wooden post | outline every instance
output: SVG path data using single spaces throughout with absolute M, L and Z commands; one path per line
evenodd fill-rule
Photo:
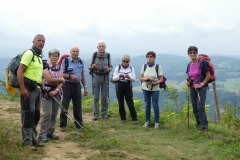
M 212 86 L 213 92 L 215 105 L 216 115 L 216 123 L 220 123 L 220 113 L 218 101 L 216 87 L 215 81 L 214 83 L 213 81 Z

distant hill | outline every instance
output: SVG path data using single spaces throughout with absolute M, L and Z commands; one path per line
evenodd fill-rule
M 156 58 L 156 63 L 160 64 L 162 67 L 164 75 L 168 78 L 168 82 L 173 81 L 177 83 L 179 83 L 183 81 L 186 77 L 186 69 L 187 65 L 190 61 L 188 56 L 186 55 L 185 57 L 181 56 L 165 54 L 158 54 Z M 227 80 L 228 79 L 232 79 L 240 77 L 240 59 L 233 58 L 229 57 L 219 56 L 211 56 L 212 62 L 214 64 L 217 80 L 219 82 L 223 82 Z M 137 78 L 140 76 L 140 73 L 142 65 L 146 63 L 146 59 L 145 56 L 136 56 L 138 57 L 131 58 L 131 60 L 130 65 L 134 67 Z M 5 70 L 8 63 L 10 62 L 11 58 L 0 58 L 0 79 L 5 79 Z M 80 56 L 83 60 L 84 64 L 85 64 L 86 76 L 89 80 L 91 79 L 91 77 L 88 73 L 87 67 L 89 66 L 92 54 L 80 54 Z M 119 64 L 121 60 L 119 57 L 117 59 L 113 54 L 112 59 L 112 64 L 114 68 Z M 89 83 L 89 87 L 91 81 L 88 81 Z M 47 57 L 43 58 L 47 60 Z
M 240 59 L 236 58 L 220 56 L 211 56 L 212 62 L 214 64 L 216 77 L 217 77 L 216 82 L 220 104 L 224 104 L 227 102 L 231 102 L 237 106 L 240 105 L 240 101 L 238 101 L 239 97 L 240 89 Z M 165 54 L 158 54 L 156 58 L 156 63 L 160 64 L 162 67 L 164 75 L 167 77 L 167 83 L 172 85 L 181 91 L 181 89 L 184 84 L 186 77 L 186 69 L 187 65 L 190 61 L 189 56 L 181 56 Z M 146 59 L 145 56 L 139 56 L 131 58 L 130 65 L 134 67 L 137 79 L 139 78 L 142 65 L 146 63 Z M 80 56 L 83 60 L 85 67 L 85 77 L 86 75 L 88 89 L 91 91 L 91 75 L 89 75 L 87 67 L 89 66 L 92 54 L 80 54 Z M 5 73 L 6 65 L 10 62 L 11 58 L 0 58 L 0 79 L 5 81 Z M 136 97 L 143 100 L 143 96 L 141 92 L 141 85 L 139 81 L 133 83 L 134 97 Z M 114 84 L 110 84 L 110 93 L 109 93 L 111 101 L 116 99 L 115 93 L 115 89 Z M 209 85 L 210 90 L 208 93 L 207 102 L 214 106 L 213 95 L 211 89 L 211 85 Z M 112 64 L 114 68 L 121 62 L 121 58 L 112 56 Z M 160 105 L 163 105 L 164 101 L 164 94 L 161 94 L 160 99 Z M 179 97 L 183 97 L 183 93 L 179 93 Z M 113 70 L 110 74 L 110 77 L 113 73 Z

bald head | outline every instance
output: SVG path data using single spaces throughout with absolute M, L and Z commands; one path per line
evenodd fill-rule
M 70 51 L 71 56 L 73 60 L 77 60 L 79 55 L 79 48 L 77 46 L 73 46 Z

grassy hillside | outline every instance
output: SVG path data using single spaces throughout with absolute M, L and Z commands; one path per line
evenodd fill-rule
M 83 118 L 86 132 L 80 131 L 80 137 L 73 127 L 72 124 L 68 123 L 67 132 L 59 132 L 59 128 L 57 127 L 56 134 L 60 135 L 60 141 L 49 141 L 46 146 L 37 151 L 32 151 L 28 149 L 21 147 L 20 119 L 18 102 L 14 101 L 0 100 L 2 113 L 6 116 L 0 116 L 0 126 L 1 130 L 0 135 L 0 159 L 49 159 L 76 159 L 99 160 L 111 159 L 116 160 L 130 159 L 139 160 L 144 159 L 154 160 L 179 159 L 190 160 L 194 159 L 203 160 L 229 160 L 240 159 L 240 154 L 239 119 L 234 116 L 234 112 L 231 112 L 231 106 L 226 107 L 222 115 L 222 120 L 221 124 L 216 124 L 210 123 L 208 132 L 204 132 L 200 131 L 195 128 L 195 123 L 190 105 L 190 128 L 188 131 L 188 126 L 187 111 L 188 105 L 184 104 L 180 107 L 184 108 L 180 112 L 175 112 L 170 109 L 166 112 L 160 114 L 161 119 L 160 128 L 156 130 L 153 129 L 153 121 L 148 129 L 142 127 L 145 121 L 145 115 L 144 110 L 139 108 L 142 102 L 138 100 L 134 100 L 137 109 L 139 124 L 137 125 L 132 124 L 128 110 L 127 111 L 127 123 L 124 124 L 120 123 L 120 119 L 118 113 L 118 107 L 116 102 L 111 104 L 109 110 L 110 119 L 100 119 L 97 121 L 91 121 L 91 97 L 86 97 L 83 103 Z M 70 144 L 72 144 L 67 148 L 64 146 Z M 167 107 L 171 108 L 170 103 Z M 59 118 L 58 123 L 59 126 Z

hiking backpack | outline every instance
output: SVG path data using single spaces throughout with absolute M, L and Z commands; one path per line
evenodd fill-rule
M 167 85 L 166 84 L 167 79 L 163 74 L 163 83 L 162 81 L 159 85 L 159 89 L 160 88 L 166 89 Z M 155 66 L 156 74 L 157 72 L 157 77 L 159 77 L 158 73 L 159 65 L 160 64 L 156 64 Z M 147 68 L 147 64 L 144 64 L 144 73 L 146 69 Z
M 20 64 L 21 59 L 23 54 L 27 51 L 29 51 L 27 50 L 25 51 L 21 54 L 18 55 L 11 60 L 7 67 L 8 75 L 8 84 L 14 88 L 18 88 L 20 87 L 18 83 L 17 76 L 17 71 Z M 32 61 L 36 61 L 34 59 L 34 55 L 39 56 L 37 57 L 42 57 L 38 55 L 31 49 L 28 49 L 31 50 L 33 54 L 32 59 L 28 65 L 29 66 Z
M 204 54 L 199 54 L 198 56 L 198 60 L 200 64 L 199 67 L 200 70 L 202 67 L 202 61 L 205 61 L 207 65 L 208 69 L 210 73 L 210 80 L 209 78 L 208 83 L 214 82 L 216 78 L 215 76 L 215 72 L 213 64 L 211 63 L 211 59 L 208 55 Z M 187 74 L 189 73 L 190 63 L 192 62 L 189 62 L 187 69 Z M 201 78 L 203 78 L 202 76 Z

